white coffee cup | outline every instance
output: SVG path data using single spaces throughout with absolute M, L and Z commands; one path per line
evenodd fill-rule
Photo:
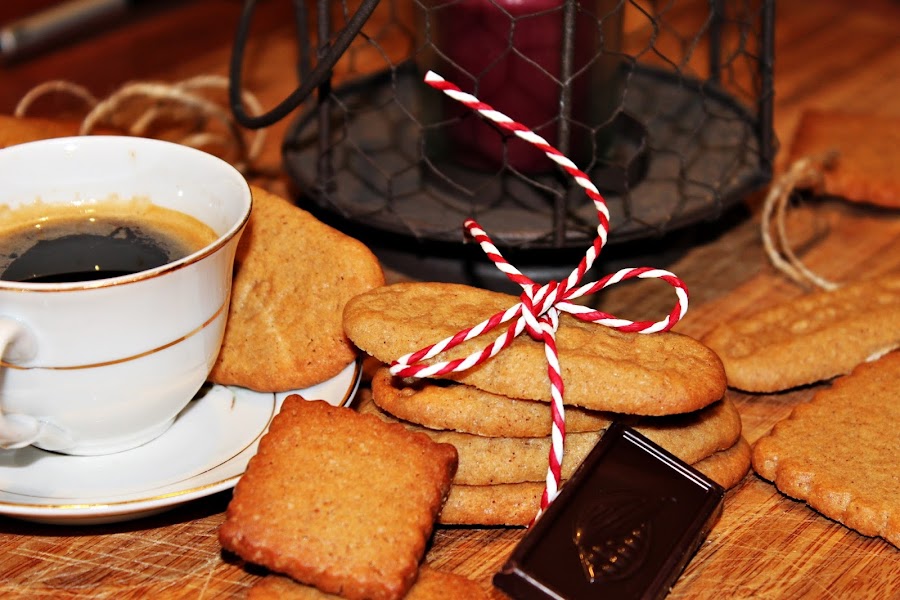
M 13 210 L 32 203 L 92 205 L 109 199 L 143 197 L 156 205 L 187 213 L 210 227 L 219 238 L 202 249 L 168 264 L 133 274 L 85 282 L 35 283 L 0 281 L 0 448 L 16 448 L 31 444 L 49 450 L 78 455 L 106 454 L 136 447 L 164 433 L 205 382 L 220 348 L 227 316 L 236 247 L 251 211 L 251 194 L 245 178 L 229 164 L 205 152 L 168 142 L 134 137 L 86 136 L 32 142 L 0 150 L 0 203 Z

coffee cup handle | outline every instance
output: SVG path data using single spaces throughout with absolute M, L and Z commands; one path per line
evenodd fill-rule
M 25 414 L 4 414 L 0 409 L 0 449 L 17 449 L 36 443 L 49 450 L 61 450 L 72 445 L 71 436 L 58 427 Z M 34 336 L 26 326 L 17 320 L 9 317 L 0 317 L 0 356 L 6 369 L 8 364 L 26 361 L 36 355 L 36 346 Z

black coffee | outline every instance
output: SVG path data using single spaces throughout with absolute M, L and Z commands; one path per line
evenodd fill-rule
M 0 234 L 0 279 L 19 282 L 40 282 L 51 283 L 89 281 L 136 273 L 175 261 L 200 249 L 215 239 L 215 233 L 202 223 L 182 213 L 154 207 L 148 211 L 144 205 L 133 216 L 117 210 L 108 215 L 98 213 L 74 214 L 69 210 L 10 228 Z

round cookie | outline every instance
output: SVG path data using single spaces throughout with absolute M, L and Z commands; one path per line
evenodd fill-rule
M 732 488 L 742 481 L 750 469 L 751 465 L 751 446 L 743 436 L 729 449 L 718 452 L 694 464 L 695 468 L 727 490 Z
M 722 358 L 730 386 L 750 392 L 774 392 L 829 379 L 845 374 L 874 355 L 878 355 L 900 346 L 900 273 L 862 280 L 829 291 L 814 292 L 719 326 L 702 339 Z
M 719 400 L 725 391 L 725 374 L 720 360 L 710 349 L 692 338 L 673 332 L 646 334 L 621 332 L 598 324 L 586 323 L 565 314 L 561 316 L 556 340 L 567 403 L 595 410 L 647 415 L 661 415 L 691 412 Z M 386 363 L 452 336 L 510 308 L 519 301 L 516 297 L 457 284 L 433 283 L 400 283 L 375 289 L 352 298 L 345 307 L 343 317 L 344 331 L 360 349 Z M 542 344 L 522 334 L 496 356 L 463 372 L 450 374 L 445 377 L 495 393 L 521 399 L 550 401 L 545 352 Z M 489 334 L 470 340 L 430 361 L 462 358 L 481 350 L 501 334 L 505 325 Z
M 531 522 L 537 513 L 544 487 L 542 482 L 526 482 L 510 484 L 473 486 L 453 484 L 439 518 L 439 523 L 448 525 L 525 526 Z M 694 467 L 727 489 L 735 486 L 745 477 L 750 467 L 750 446 L 742 436 L 732 447 L 716 453 L 705 459 L 693 464 Z
M 407 423 L 407 429 L 427 434 L 434 441 L 453 445 L 457 450 L 459 458 L 454 484 L 481 485 L 545 481 L 551 441 L 549 437 L 531 438 L 515 438 L 487 437 L 451 431 L 436 431 Z M 733 445 L 741 434 L 740 414 L 728 399 L 723 400 L 696 413 L 666 417 L 645 417 L 633 425 L 635 429 L 685 462 L 694 463 Z M 561 477 L 568 478 L 584 459 L 600 438 L 602 431 L 567 434 Z M 359 407 L 360 412 L 373 413 L 388 421 L 396 421 L 381 410 L 368 398 L 364 398 Z
M 742 423 L 740 414 L 733 402 L 726 397 L 719 402 L 693 413 L 663 417 L 645 417 L 633 425 L 634 429 L 646 437 L 686 462 L 693 464 L 734 446 L 741 439 Z
M 450 430 L 488 437 L 545 437 L 551 434 L 551 412 L 549 403 L 509 398 L 466 385 L 430 380 L 409 381 L 393 377 L 387 368 L 381 368 L 375 374 L 371 382 L 373 400 L 381 409 L 400 419 L 432 429 Z M 573 406 L 565 408 L 566 431 L 572 433 L 601 430 L 610 424 L 612 415 Z
M 324 224 L 286 200 L 257 187 L 251 187 L 254 205 L 247 228 L 239 242 L 227 324 L 222 347 L 209 378 L 214 383 L 240 386 L 259 391 L 275 392 L 306 388 L 331 378 L 356 358 L 356 350 L 343 333 L 340 313 L 349 298 L 384 283 L 383 273 L 377 259 L 363 244 Z

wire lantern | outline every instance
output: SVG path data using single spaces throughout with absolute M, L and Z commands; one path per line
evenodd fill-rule
M 249 1 L 237 35 L 232 65 L 233 109 L 244 125 L 258 126 L 281 118 L 304 102 L 283 141 L 284 168 L 302 193 L 300 204 L 402 263 L 400 269 L 419 267 L 435 276 L 430 260 L 464 261 L 462 221 L 475 217 L 501 249 L 548 264 L 591 243 L 597 224 L 592 205 L 561 171 L 538 151 L 446 99 L 421 82 L 428 68 L 541 134 L 586 172 L 604 195 L 611 212 L 610 245 L 654 239 L 696 224 L 713 221 L 750 192 L 770 182 L 776 145 L 772 124 L 774 5 L 772 0 L 373 0 L 358 2 L 317 0 L 314 13 L 300 0 L 295 3 L 298 28 L 300 85 L 295 93 L 267 116 L 249 117 L 234 96 L 240 83 L 240 66 L 253 3 Z

